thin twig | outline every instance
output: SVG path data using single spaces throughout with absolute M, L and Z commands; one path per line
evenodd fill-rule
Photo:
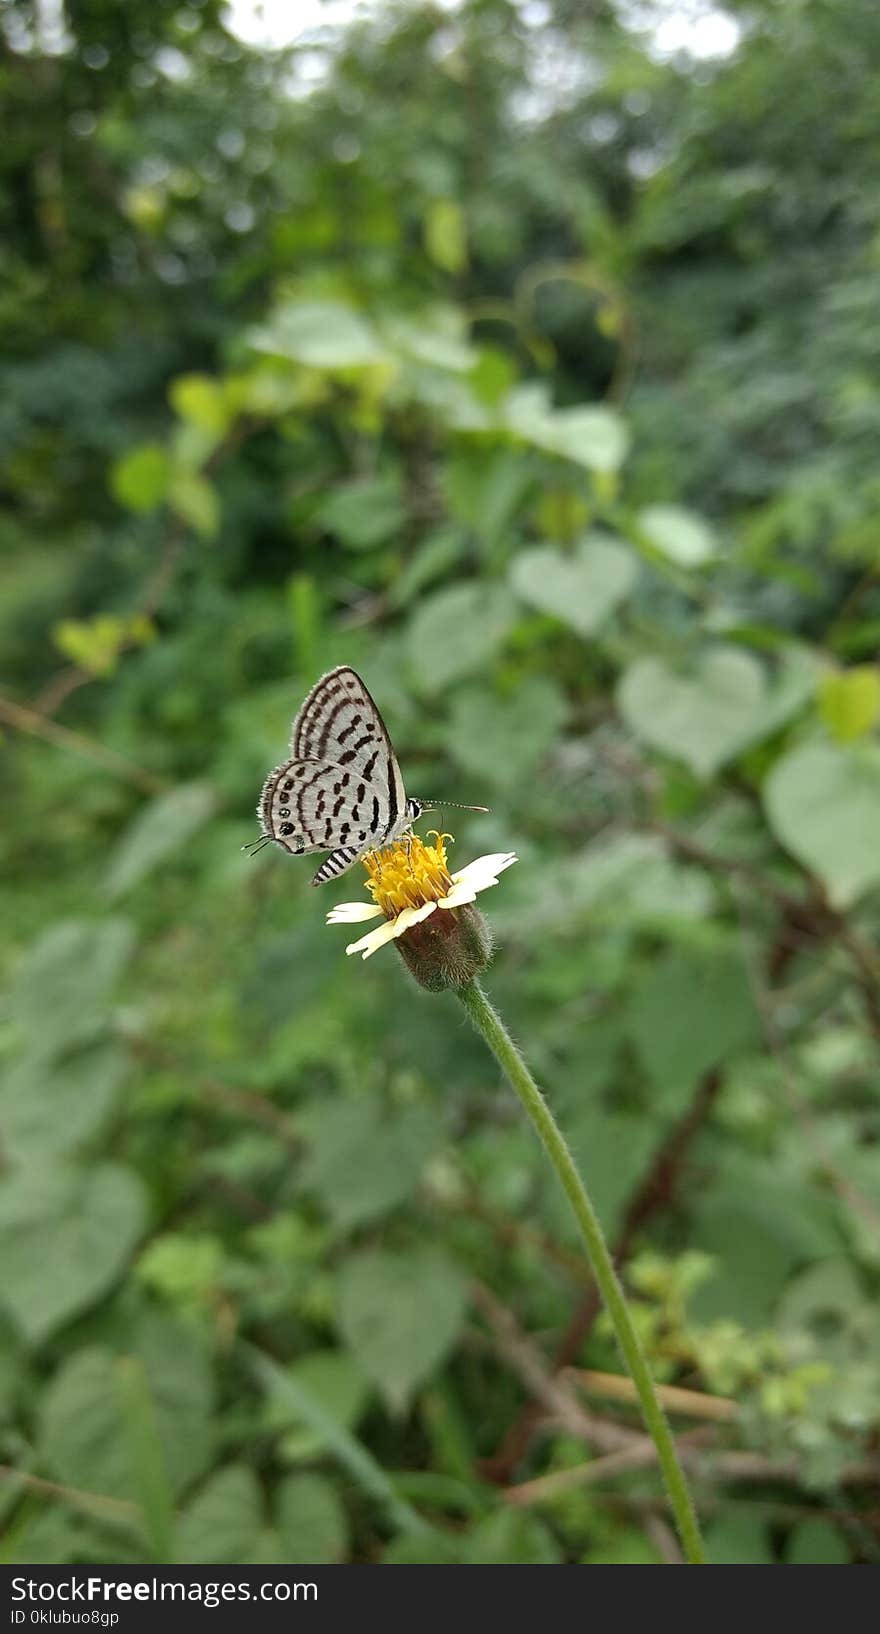
M 736 1419 L 740 1412 L 739 1404 L 732 1399 L 676 1386 L 659 1384 L 655 1387 L 663 1405 L 668 1412 L 720 1422 L 729 1422 Z M 637 1396 L 632 1382 L 627 1376 L 595 1370 L 568 1368 L 561 1373 L 563 1378 L 590 1395 L 596 1395 L 607 1399 L 636 1404 Z
M 471 1286 L 473 1301 L 487 1322 L 499 1352 L 535 1400 L 561 1424 L 569 1434 L 604 1453 L 619 1451 L 650 1440 L 639 1433 L 616 1425 L 587 1412 L 565 1383 L 551 1372 L 537 1347 L 521 1329 L 514 1316 L 482 1282 L 474 1281 Z
M 56 747 L 92 761 L 150 794 L 161 793 L 166 787 L 165 782 L 150 772 L 82 733 L 60 725 L 37 710 L 14 701 L 5 696 L 0 696 L 0 720 L 22 732 L 40 738 Z
M 140 1522 L 140 1508 L 134 1502 L 59 1484 L 39 1477 L 6 1464 L 0 1464 L 0 1480 L 16 1485 L 33 1494 L 64 1502 L 73 1507 L 95 1516 L 136 1525 Z
M 644 1515 L 643 1523 L 646 1534 L 663 1562 L 667 1564 L 684 1565 L 684 1560 L 673 1530 L 663 1516 L 653 1509 L 649 1509 Z

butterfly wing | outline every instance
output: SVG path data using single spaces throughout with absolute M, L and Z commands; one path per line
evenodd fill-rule
M 263 787 L 258 812 L 264 835 L 295 856 L 326 850 L 352 852 L 346 867 L 360 854 L 382 839 L 386 830 L 383 789 L 361 777 L 356 771 L 327 761 L 303 760 L 294 758 L 281 764 L 270 773 Z
M 340 666 L 321 677 L 306 698 L 292 726 L 291 752 L 295 760 L 329 762 L 357 777 L 359 782 L 374 786 L 382 815 L 382 826 L 373 837 L 391 833 L 406 808 L 406 794 L 398 763 L 380 712 L 361 678 L 348 666 Z

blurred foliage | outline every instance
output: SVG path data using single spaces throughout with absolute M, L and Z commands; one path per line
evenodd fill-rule
M 664 1548 L 656 1473 L 645 1467 L 599 1480 L 571 1427 L 531 1419 L 514 1348 L 471 1295 L 476 1278 L 552 1366 L 562 1351 L 606 1428 L 636 1432 L 632 1406 L 595 1384 L 620 1367 L 586 1287 L 566 1211 L 508 1094 L 450 1002 L 413 990 L 394 952 L 350 963 L 301 864 L 241 856 L 256 795 L 302 695 L 325 667 L 355 663 L 387 714 L 411 790 L 492 805 L 492 816 L 460 823 L 455 857 L 515 847 L 522 859 L 488 904 L 499 947 L 491 983 L 551 1095 L 617 1244 L 654 1364 L 680 1428 L 700 1431 L 691 1465 L 716 1562 L 877 1561 L 878 1391 L 880 924 L 880 548 L 876 526 L 879 12 L 873 0 L 727 0 L 729 51 L 713 58 L 660 48 L 670 5 L 466 0 L 456 8 L 377 2 L 365 21 L 273 53 L 244 47 L 216 3 L 33 2 L 2 5 L 2 594 L 5 905 L 0 1270 L 0 1513 L 7 1561 L 645 1562 Z

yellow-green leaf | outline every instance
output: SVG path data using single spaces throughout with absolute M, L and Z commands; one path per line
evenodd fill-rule
M 424 239 L 427 253 L 436 266 L 453 275 L 457 275 L 467 267 L 467 242 L 465 218 L 460 206 L 453 199 L 437 199 L 429 206 L 424 223 Z
M 174 410 L 183 419 L 191 422 L 203 430 L 222 437 L 230 424 L 230 410 L 223 387 L 208 375 L 194 373 L 177 377 L 171 384 L 169 391 L 169 399 Z
M 175 474 L 169 498 L 175 511 L 194 531 L 207 538 L 216 535 L 219 526 L 220 516 L 219 500 L 215 489 L 205 477 L 196 472 L 182 470 Z
M 113 467 L 110 479 L 111 490 L 118 501 L 133 511 L 147 513 L 157 508 L 166 498 L 171 474 L 169 456 L 159 444 L 144 444 L 123 456 Z
M 823 682 L 819 697 L 819 706 L 822 719 L 832 736 L 842 742 L 854 741 L 870 732 L 880 719 L 880 671 L 876 666 L 862 665 L 845 672 L 829 675 Z
M 102 615 L 90 621 L 62 620 L 53 628 L 53 638 L 57 647 L 63 654 L 92 675 L 105 676 L 113 672 L 126 638 L 126 622 L 111 615 Z

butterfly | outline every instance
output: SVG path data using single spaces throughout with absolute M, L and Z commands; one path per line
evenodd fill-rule
M 434 809 L 424 802 L 407 796 L 400 769 L 383 719 L 363 680 L 349 666 L 339 666 L 321 677 L 308 694 L 293 722 L 290 746 L 292 757 L 274 769 L 265 780 L 257 810 L 262 836 L 250 849 L 253 853 L 272 841 L 296 857 L 328 849 L 330 853 L 312 878 L 312 885 L 319 885 L 344 873 L 363 854 L 386 847 L 407 833 L 423 811 Z M 485 812 L 488 808 L 475 806 L 461 808 Z

